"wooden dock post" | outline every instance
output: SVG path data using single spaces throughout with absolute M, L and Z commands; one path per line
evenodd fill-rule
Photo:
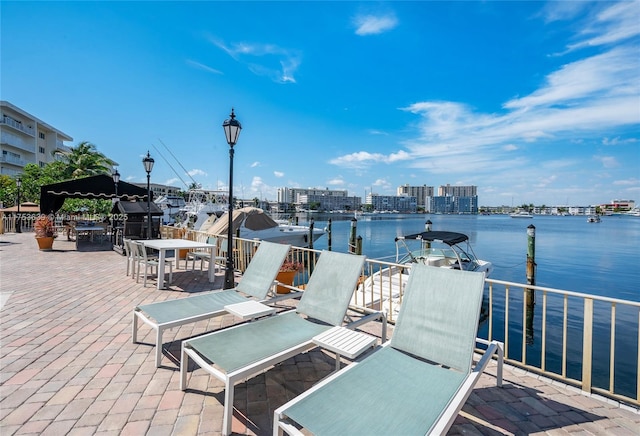
M 332 251 L 332 220 L 330 217 L 328 220 L 327 231 L 328 247 L 328 251 Z
M 351 219 L 351 226 L 349 240 L 348 245 L 349 243 L 349 253 L 355 253 L 356 245 L 356 236 L 357 224 L 357 220 L 355 217 Z
M 362 253 L 362 237 L 360 236 L 358 236 L 356 240 L 356 253 L 357 255 L 361 255 Z
M 527 246 L 527 258 L 526 269 L 527 283 L 531 285 L 535 285 L 535 226 L 531 224 L 527 228 L 528 243 Z M 526 314 L 525 318 L 526 324 L 526 344 L 533 344 L 534 338 L 533 324 L 535 300 L 535 293 L 534 289 L 525 289 L 525 300 Z
M 531 224 L 527 228 L 528 243 L 527 248 L 527 265 L 526 267 L 527 283 L 531 285 L 535 285 L 535 226 Z
M 308 241 L 308 247 L 309 249 L 313 249 L 313 244 L 314 240 L 313 236 L 314 224 L 314 220 L 313 216 L 310 220 L 309 228 Z

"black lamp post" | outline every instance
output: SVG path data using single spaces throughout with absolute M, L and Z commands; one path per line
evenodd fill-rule
M 242 128 L 240 122 L 236 120 L 233 107 L 229 118 L 223 122 L 223 127 L 227 142 L 230 147 L 229 153 L 230 159 L 229 182 L 229 196 L 228 219 L 227 250 L 227 258 L 226 265 L 224 289 L 230 289 L 235 287 L 234 278 L 233 243 L 233 166 L 234 148 Z
M 21 228 L 21 220 L 20 209 L 21 195 L 20 190 L 22 182 L 21 178 L 19 176 L 16 180 L 17 192 L 17 212 L 16 229 L 16 233 L 22 233 Z
M 147 174 L 147 239 L 151 239 L 151 228 L 152 230 L 151 221 L 150 198 L 150 174 L 152 170 L 154 163 L 154 159 L 150 157 L 149 150 L 147 154 L 142 160 L 145 170 Z
M 112 172 L 112 176 L 115 186 L 115 197 L 117 201 L 118 199 L 118 186 L 120 178 L 120 175 L 117 169 L 117 167 L 113 173 Z M 145 170 L 146 168 L 146 163 L 145 165 Z

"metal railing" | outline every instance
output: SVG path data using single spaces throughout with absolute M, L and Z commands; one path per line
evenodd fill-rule
M 504 343 L 505 361 L 514 366 L 580 388 L 583 392 L 596 394 L 624 403 L 640 407 L 640 302 L 619 299 L 493 279 L 486 279 L 485 297 L 483 302 L 478 337 L 489 341 L 496 340 Z M 361 280 L 354 293 L 352 307 L 385 311 L 389 322 L 393 324 L 400 309 L 410 266 L 375 260 L 367 259 Z M 296 275 L 293 286 L 303 288 L 312 272 L 320 251 L 292 246 L 288 259 L 302 261 L 306 268 Z M 235 269 L 243 273 L 257 247 L 257 242 L 234 237 Z M 376 281 L 367 279 L 375 275 L 381 279 Z M 196 232 L 187 232 L 195 237 Z

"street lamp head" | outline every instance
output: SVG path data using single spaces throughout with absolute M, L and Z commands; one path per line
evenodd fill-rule
M 233 107 L 229 119 L 226 119 L 223 123 L 223 128 L 225 133 L 226 139 L 228 144 L 232 147 L 236 144 L 242 127 L 240 122 L 237 119 L 236 121 Z
M 16 180 L 16 185 L 19 189 L 21 187 L 22 181 L 20 177 L 19 176 Z
M 146 174 L 150 174 L 154 165 L 154 160 L 150 155 L 148 150 L 146 157 L 144 157 L 142 161 L 146 172 L 148 173 Z
M 118 183 L 120 179 L 120 174 L 116 168 L 114 172 L 113 171 L 112 176 L 114 183 Z

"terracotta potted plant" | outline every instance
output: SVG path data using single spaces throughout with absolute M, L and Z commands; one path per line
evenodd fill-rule
M 37 240 L 40 250 L 47 251 L 52 249 L 53 241 L 57 235 L 53 221 L 49 216 L 43 214 L 38 217 L 35 221 L 33 226 L 36 240 Z
M 288 260 L 285 260 L 279 270 L 277 277 L 277 281 L 283 284 L 292 286 L 294 281 L 295 275 L 303 270 L 303 264 L 300 262 Z M 290 292 L 291 290 L 285 287 L 277 285 L 277 294 L 285 294 Z

